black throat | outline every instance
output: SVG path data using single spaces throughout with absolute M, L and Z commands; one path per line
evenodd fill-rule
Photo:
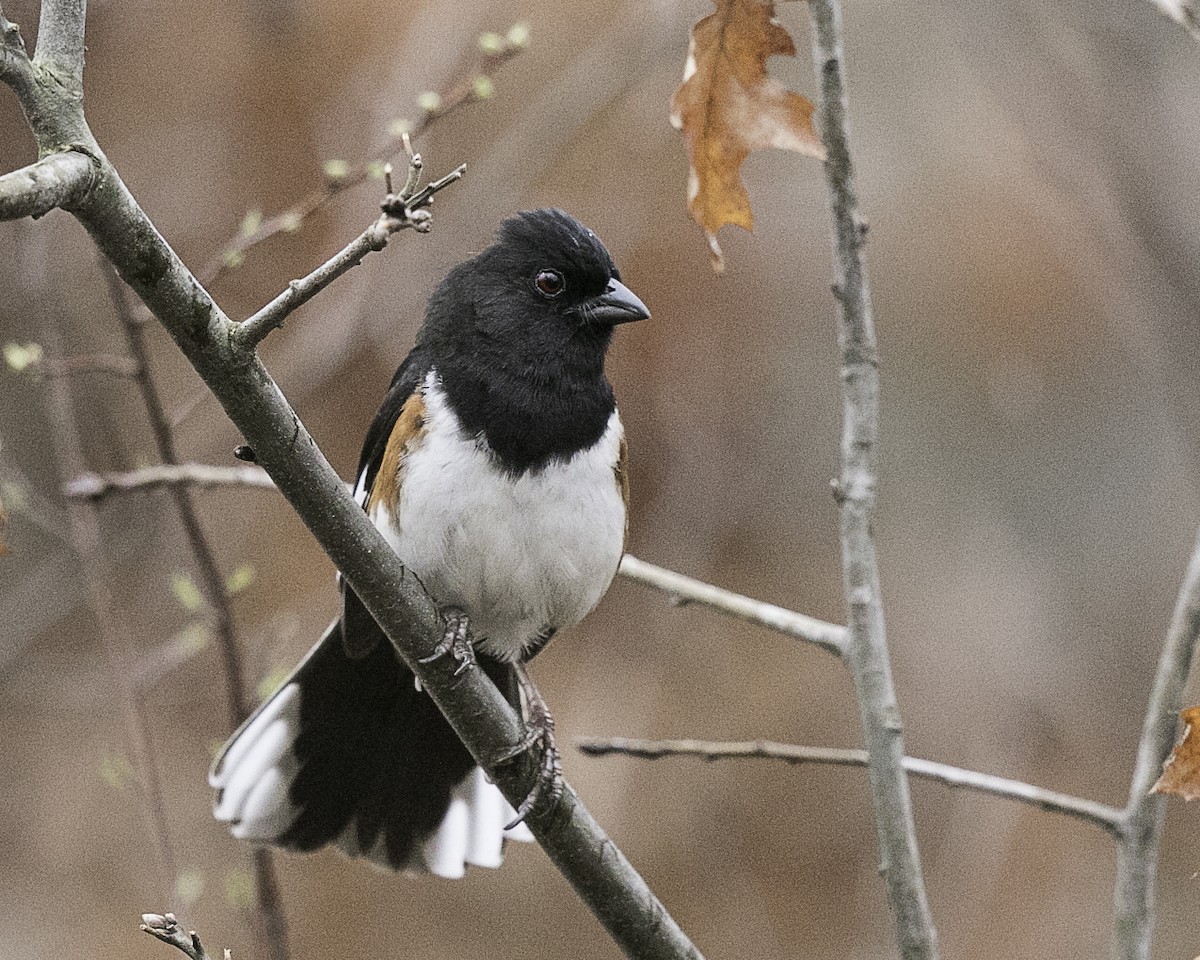
M 467 434 L 485 439 L 499 466 L 512 475 L 539 471 L 549 464 L 568 460 L 577 452 L 590 448 L 601 438 L 616 407 L 613 391 L 603 372 L 603 347 L 588 343 L 587 350 L 514 362 L 512 358 L 473 352 L 469 359 L 462 354 L 436 364 L 449 403 Z

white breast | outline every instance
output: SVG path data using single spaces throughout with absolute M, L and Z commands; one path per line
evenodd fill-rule
M 624 429 L 615 410 L 599 443 L 564 462 L 551 464 L 536 473 L 513 477 L 498 468 L 483 439 L 465 436 L 433 371 L 424 384 L 425 431 L 404 462 L 397 517 L 379 508 L 373 517 L 403 562 L 418 575 L 439 604 L 462 608 L 471 619 L 473 634 L 482 650 L 498 658 L 512 661 L 546 629 L 576 624 L 597 604 L 616 573 L 623 547 L 626 509 L 614 473 Z

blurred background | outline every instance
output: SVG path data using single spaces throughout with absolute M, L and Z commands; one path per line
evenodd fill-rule
M 852 122 L 883 361 L 879 550 L 895 673 L 910 753 L 1123 805 L 1152 672 L 1200 515 L 1200 177 L 1200 46 L 1144 0 L 849 1 L 845 13 Z M 826 197 L 819 163 L 779 152 L 753 156 L 744 169 L 757 216 L 756 233 L 723 232 L 728 271 L 717 277 L 685 207 L 686 155 L 666 112 L 704 1 L 595 4 L 571 0 L 321 3 L 310 0 L 92 0 L 88 29 L 87 110 L 96 135 L 158 227 L 193 268 L 203 266 L 254 208 L 273 214 L 321 182 L 325 162 L 375 157 L 392 120 L 419 116 L 418 97 L 472 71 L 480 33 L 528 23 L 530 48 L 495 75 L 495 96 L 440 121 L 418 144 L 434 174 L 467 162 L 468 177 L 440 198 L 431 235 L 403 234 L 268 339 L 263 358 L 335 466 L 349 477 L 367 424 L 445 269 L 488 243 L 498 221 L 516 209 L 561 205 L 596 229 L 655 318 L 619 335 L 609 363 L 632 447 L 633 554 L 829 620 L 843 620 L 832 476 L 838 462 L 839 398 Z M 146 701 L 180 876 L 160 876 L 124 743 L 121 707 L 96 635 L 59 497 L 43 380 L 0 375 L 0 496 L 11 513 L 0 570 L 0 951 L 11 957 L 171 955 L 135 928 L 141 911 L 169 909 L 241 960 L 263 957 L 248 921 L 250 854 L 211 819 L 205 773 L 213 747 L 228 735 L 216 648 L 177 582 L 191 569 L 174 510 L 161 492 L 108 501 L 103 534 Z M 884 958 L 895 954 L 863 772 L 766 763 L 587 759 L 569 746 L 576 735 L 683 736 L 857 746 L 861 740 L 849 677 L 823 653 L 618 580 L 601 608 L 541 654 L 533 671 L 556 712 L 568 778 L 709 958 Z M 1097 828 L 1011 803 L 915 781 L 913 792 L 932 905 L 947 957 L 1093 957 L 1108 952 L 1115 849 Z M 518 845 L 501 871 L 474 870 L 464 882 L 391 877 L 329 852 L 277 861 L 295 957 L 615 958 L 615 948 L 536 847 Z M 337 609 L 332 567 L 282 500 L 264 491 L 197 494 L 224 572 L 254 572 L 234 603 L 250 684 L 267 685 L 304 652 Z M 0 226 L 0 342 L 40 341 L 48 318 L 61 318 L 72 351 L 122 348 L 92 244 L 67 214 Z M 241 318 L 338 249 L 377 215 L 378 183 L 343 193 L 300 231 L 265 244 L 212 287 L 224 309 Z M 1200 954 L 1200 813 L 1173 801 L 1162 851 L 1157 957 Z M 73 381 L 93 469 L 119 469 L 156 460 L 134 386 L 93 376 Z M 228 465 L 239 437 L 200 385 L 165 333 L 151 327 L 155 367 L 188 459 Z M 804 5 L 780 6 L 801 54 L 771 67 L 793 89 L 814 93 Z M 0 170 L 35 156 L 14 97 L 0 90 Z M 5 13 L 35 39 L 36 3 L 6 0 Z

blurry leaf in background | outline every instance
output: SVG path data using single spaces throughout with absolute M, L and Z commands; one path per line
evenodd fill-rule
M 122 791 L 133 782 L 133 770 L 128 758 L 123 754 L 105 752 L 101 755 L 99 771 L 101 778 L 108 786 L 117 791 Z
M 771 55 L 795 56 L 795 46 L 786 29 L 774 20 L 774 4 L 760 0 L 715 0 L 717 10 L 694 26 L 683 82 L 672 98 L 670 123 L 684 134 L 690 159 L 689 204 L 690 214 L 706 233 L 715 270 L 723 270 L 724 260 L 715 235 L 726 223 L 751 230 L 754 222 L 749 197 L 740 179 L 740 167 L 753 150 L 774 147 L 824 159 L 825 149 L 812 124 L 813 104 L 806 98 L 788 90 L 767 75 L 766 60 Z
M 203 892 L 205 885 L 205 879 L 202 871 L 196 868 L 186 868 L 181 870 L 176 879 L 175 890 L 175 897 L 182 905 L 189 906 L 194 905 L 199 899 Z
M 1200 706 L 1193 706 L 1181 712 L 1184 728 L 1182 736 L 1164 765 L 1163 773 L 1153 787 L 1151 792 L 1175 795 L 1189 801 L 1200 797 Z
M 250 586 L 254 580 L 257 573 L 251 564 L 240 564 L 233 572 L 229 574 L 226 580 L 226 590 L 230 596 L 236 595 Z
M 43 350 L 40 344 L 33 342 L 23 344 L 9 342 L 4 345 L 3 350 L 4 359 L 8 367 L 15 373 L 20 373 L 31 367 L 35 367 L 41 362 L 43 355 Z
M 171 590 L 176 599 L 185 610 L 193 613 L 198 611 L 203 606 L 203 599 L 199 589 L 189 574 L 182 572 L 174 572 L 172 576 Z
M 243 868 L 233 868 L 226 873 L 224 883 L 227 902 L 238 911 L 246 911 L 254 905 L 256 897 L 255 881 L 250 872 Z

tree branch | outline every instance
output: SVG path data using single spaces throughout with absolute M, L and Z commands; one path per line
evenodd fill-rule
M 265 471 L 255 466 L 214 466 L 191 463 L 174 465 L 155 465 L 125 472 L 101 474 L 85 472 L 68 481 L 62 489 L 66 496 L 78 499 L 100 500 L 112 494 L 143 491 L 167 487 L 194 485 L 199 487 L 236 486 L 276 490 L 276 485 Z
M 56 76 L 58 81 L 78 91 L 78 97 L 82 100 L 82 79 L 84 64 L 84 38 L 86 11 L 86 0 L 42 0 L 36 51 L 34 58 L 35 65 L 49 68 Z
M 107 258 L 169 332 L 255 452 L 257 458 L 347 580 L 479 764 L 492 776 L 510 802 L 519 807 L 540 771 L 536 744 L 528 744 L 522 719 L 481 669 L 457 675 L 450 658 L 431 659 L 447 626 L 417 578 L 405 568 L 338 477 L 249 345 L 239 341 L 234 325 L 166 243 L 100 150 L 83 117 L 81 104 L 38 87 L 22 106 L 51 101 L 53 108 L 32 125 L 40 147 L 74 136 L 97 158 L 97 186 L 72 210 Z M 568 783 L 556 800 L 547 794 L 526 820 L 537 841 L 628 956 L 644 960 L 701 956 L 613 842 L 605 835 Z
M 651 760 L 679 756 L 696 756 L 710 761 L 724 759 L 773 759 L 795 764 L 813 764 L 868 767 L 868 753 L 864 750 L 790 745 L 761 740 L 738 742 L 717 742 L 688 739 L 680 740 L 655 740 L 620 738 L 578 738 L 575 743 L 584 753 L 593 756 L 616 754 Z M 958 787 L 1018 801 L 1048 811 L 1074 817 L 1117 835 L 1122 815 L 1121 810 L 1093 801 L 1045 789 L 1020 781 L 906 756 L 902 765 L 908 773 L 952 787 Z
M 410 157 L 410 176 L 404 192 L 397 196 L 392 194 L 390 188 L 390 168 L 387 174 L 389 181 L 388 193 L 383 202 L 384 212 L 377 221 L 331 259 L 301 280 L 293 280 L 283 292 L 237 327 L 237 337 L 242 344 L 253 347 L 284 322 L 288 315 L 318 294 L 338 278 L 360 263 L 368 253 L 382 250 L 393 233 L 409 228 L 426 233 L 431 223 L 428 208 L 435 194 L 461 178 L 466 168 L 465 163 L 444 177 L 416 192 L 421 166 L 420 156 L 415 154 Z
M 849 143 L 848 103 L 843 74 L 840 0 L 811 0 L 812 46 L 819 89 L 820 129 L 828 151 L 825 169 L 831 204 L 835 273 L 834 295 L 838 305 L 842 376 L 843 423 L 841 472 L 838 487 L 844 587 L 848 611 L 848 661 L 853 675 L 869 763 L 870 783 L 884 876 L 895 920 L 898 944 L 904 960 L 934 960 L 938 955 L 936 932 L 928 904 L 915 833 L 910 794 L 903 766 L 904 750 L 901 719 L 892 680 L 871 519 L 875 497 L 879 405 L 878 360 L 870 295 L 862 249 L 865 232 L 858 213 Z
M 8 20 L 0 6 L 0 80 L 8 84 L 19 93 L 28 93 L 33 83 L 33 69 L 18 25 Z
M 403 150 L 405 137 L 417 138 L 438 121 L 466 105 L 491 97 L 493 75 L 528 46 L 528 27 L 516 23 L 505 35 L 487 34 L 480 38 L 481 56 L 473 71 L 457 80 L 441 92 L 424 94 L 419 103 L 421 117 L 413 124 L 397 120 L 386 145 L 377 159 L 355 166 L 333 165 L 327 168 L 324 183 L 288 208 L 227 242 L 199 273 L 200 280 L 209 286 L 226 271 L 239 265 L 251 249 L 279 234 L 297 231 L 305 220 L 329 203 L 335 196 L 381 172 L 385 162 Z
M 622 560 L 619 573 L 631 580 L 667 593 L 679 605 L 696 603 L 815 645 L 841 658 L 845 656 L 845 628 L 768 603 L 750 598 L 627 555 Z
M 211 960 L 195 931 L 185 931 L 171 912 L 162 915 L 148 913 L 142 915 L 141 930 L 178 949 L 192 960 Z M 224 960 L 231 960 L 231 951 L 227 948 L 223 952 Z
M 1115 892 L 1114 956 L 1119 960 L 1148 960 L 1154 921 L 1156 867 L 1166 798 L 1150 792 L 1175 742 L 1178 717 L 1200 630 L 1200 533 L 1198 535 L 1175 606 L 1166 641 L 1161 652 L 1139 744 L 1128 803 L 1124 811 L 1122 837 L 1118 847 Z
M 168 489 L 177 511 L 197 569 L 200 590 L 215 620 L 217 644 L 221 659 L 229 726 L 234 730 L 250 712 L 250 704 L 246 695 L 244 673 L 231 602 L 213 550 L 202 525 L 189 488 L 185 485 L 170 485 Z M 151 427 L 159 457 L 167 465 L 178 466 L 179 459 L 172 430 L 152 375 L 144 327 L 135 316 L 120 280 L 112 269 L 103 264 L 102 268 L 113 304 L 136 368 L 135 377 Z M 256 898 L 262 922 L 253 924 L 267 955 L 273 960 L 287 960 L 290 954 L 287 925 L 278 891 L 278 882 L 271 852 L 264 848 L 256 848 L 251 852 L 254 865 Z
M 69 207 L 90 190 L 93 184 L 94 168 L 90 156 L 71 150 L 51 154 L 18 170 L 0 176 L 0 221 L 16 220 L 27 216 L 37 218 L 58 207 Z

